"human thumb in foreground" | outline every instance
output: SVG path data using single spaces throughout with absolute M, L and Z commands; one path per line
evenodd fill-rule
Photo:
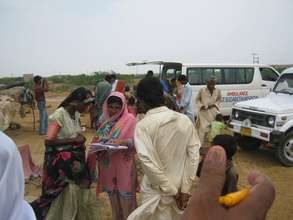
M 256 172 L 253 172 L 248 175 L 248 181 L 252 188 L 248 196 L 240 203 L 228 209 L 219 204 L 218 199 L 221 194 L 225 179 L 226 157 L 224 149 L 219 146 L 213 146 L 209 151 L 204 161 L 198 186 L 196 190 L 193 194 L 190 202 L 183 215 L 182 220 L 219 220 L 223 219 L 228 220 L 232 219 L 245 220 L 252 220 L 265 219 L 267 213 L 273 202 L 275 195 L 275 191 L 273 186 L 269 179 L 265 176 Z

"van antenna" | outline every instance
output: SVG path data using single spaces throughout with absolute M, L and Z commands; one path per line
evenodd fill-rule
M 252 53 L 253 59 L 253 64 L 259 64 L 260 62 L 260 57 L 258 53 Z

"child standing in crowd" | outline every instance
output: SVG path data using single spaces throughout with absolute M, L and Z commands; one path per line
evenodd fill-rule
M 128 112 L 134 115 L 135 117 L 137 113 L 136 99 L 132 96 L 128 98 L 127 102 Z
M 234 137 L 233 136 L 224 134 L 225 135 L 217 135 L 213 140 L 213 145 L 218 145 L 222 147 L 225 151 L 227 159 L 226 164 L 226 177 L 224 185 L 222 192 L 222 195 L 237 191 L 238 176 L 239 176 L 237 171 L 232 160 L 237 150 L 236 141 Z M 207 149 L 204 153 L 203 151 L 203 156 L 201 161 L 198 167 L 197 174 L 199 178 L 200 174 L 203 162 L 206 154 L 207 154 Z
M 222 114 L 217 114 L 214 121 L 212 121 L 209 127 L 209 131 L 205 133 L 203 140 L 202 146 L 200 150 L 200 153 L 201 155 L 208 150 L 208 148 L 212 146 L 212 143 L 215 136 L 219 135 L 224 133 L 224 129 L 226 128 L 226 125 L 224 121 L 223 116 Z
M 124 95 L 127 101 L 132 95 L 132 91 L 131 93 L 129 85 L 125 85 L 124 91 Z
M 226 123 L 225 125 L 224 119 L 222 114 L 217 114 L 215 118 L 215 121 L 212 122 L 211 125 L 210 131 L 208 135 L 208 142 L 211 143 L 212 143 L 213 139 L 218 135 L 222 134 L 224 128 L 225 130 L 226 126 Z

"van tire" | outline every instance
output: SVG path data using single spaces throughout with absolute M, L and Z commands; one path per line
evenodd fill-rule
M 237 138 L 237 143 L 240 148 L 244 150 L 250 151 L 257 150 L 261 145 L 262 141 L 258 139 L 251 137 L 243 136 L 239 135 Z
M 276 151 L 276 155 L 279 161 L 285 166 L 293 166 L 293 132 L 288 132 L 290 133 L 286 134 L 280 143 L 277 147 Z

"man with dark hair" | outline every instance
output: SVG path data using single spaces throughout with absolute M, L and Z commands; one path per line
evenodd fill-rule
M 153 71 L 152 70 L 148 70 L 146 75 L 144 76 L 147 77 L 153 77 L 154 75 Z
M 46 93 L 48 90 L 48 84 L 46 80 L 41 77 L 41 76 L 38 75 L 33 78 L 34 82 L 34 88 L 35 98 L 39 112 L 39 124 L 40 122 L 39 129 L 39 135 L 44 135 L 47 133 L 48 123 L 48 117 L 46 109 L 45 91 Z
M 194 124 L 194 112 L 192 104 L 192 89 L 190 85 L 186 76 L 184 75 L 180 75 L 178 78 L 178 82 L 182 85 L 183 89 L 183 93 L 181 98 L 180 101 L 179 106 L 180 112 L 187 115 Z
M 222 135 L 217 135 L 213 140 L 213 145 L 219 145 L 223 147 L 226 153 L 227 159 L 232 160 L 232 158 L 236 152 L 237 150 L 237 146 L 235 137 L 234 137 L 230 135 L 224 134 L 220 134 Z
M 175 220 L 180 219 L 183 211 L 186 206 L 190 196 L 191 191 L 191 187 L 194 181 L 196 168 L 198 164 L 200 143 L 196 132 L 194 126 L 188 118 L 184 115 L 169 109 L 164 105 L 164 94 L 162 86 L 159 79 L 154 77 L 148 77 L 143 79 L 138 83 L 136 95 L 146 114 L 144 118 L 137 123 L 134 136 L 136 150 L 143 169 L 145 174 L 142 181 L 141 185 L 142 205 L 133 212 L 128 218 L 128 220 Z
M 148 77 L 146 78 L 145 78 L 139 82 L 136 89 L 136 93 L 137 97 L 141 100 L 148 109 L 150 109 L 154 107 L 158 107 L 164 105 L 164 93 L 163 88 L 160 83 L 159 79 L 155 77 Z

